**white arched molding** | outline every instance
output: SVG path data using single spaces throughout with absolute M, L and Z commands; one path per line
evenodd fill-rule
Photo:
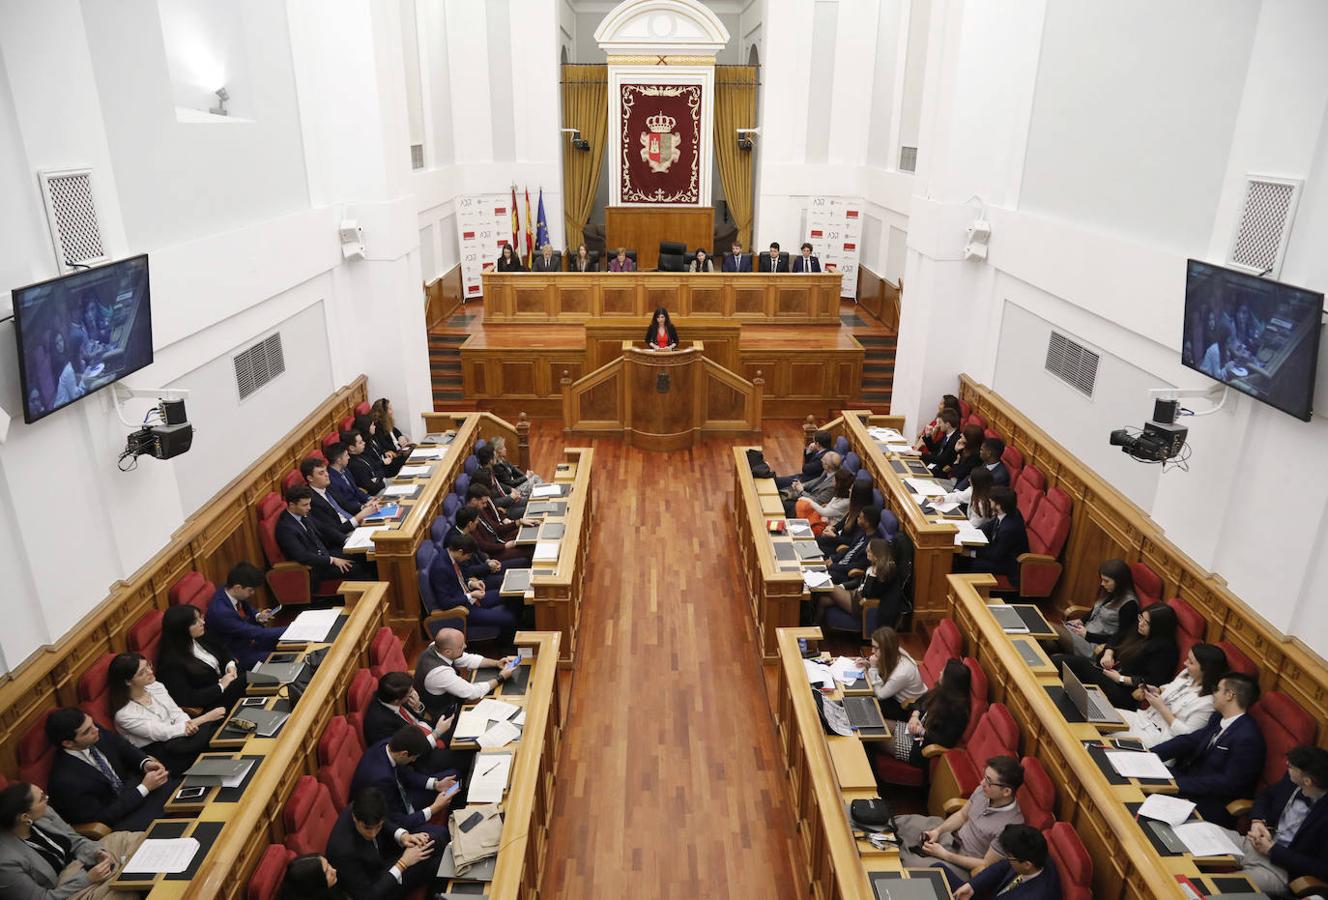
M 607 56 L 610 178 L 610 205 L 639 205 L 624 196 L 622 154 L 622 85 L 699 85 L 701 90 L 701 114 L 699 141 L 699 186 L 695 202 L 640 205 L 710 205 L 713 158 L 714 67 L 716 54 L 727 45 L 731 35 L 714 13 L 696 0 L 625 0 L 607 14 L 595 31 L 595 40 Z

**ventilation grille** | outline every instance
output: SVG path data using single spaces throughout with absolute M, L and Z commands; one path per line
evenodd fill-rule
M 244 400 L 277 377 L 285 371 L 284 357 L 281 334 L 278 332 L 233 357 L 238 392 L 240 400 Z
M 1261 275 L 1270 274 L 1276 278 L 1279 273 L 1288 240 L 1299 189 L 1299 182 L 1251 175 L 1248 179 L 1242 212 L 1229 257 L 1232 266 Z
M 423 144 L 414 144 L 410 145 L 411 165 L 413 170 L 419 170 L 425 168 L 424 152 L 424 148 Z
M 917 147 L 901 146 L 899 157 L 898 170 L 902 172 L 916 172 Z
M 1100 355 L 1059 333 L 1052 330 L 1047 350 L 1045 369 L 1088 397 L 1092 397 Z
M 92 265 L 109 260 L 103 245 L 93 198 L 90 169 L 40 172 L 39 176 L 58 264 L 62 271 L 72 271 L 71 264 Z

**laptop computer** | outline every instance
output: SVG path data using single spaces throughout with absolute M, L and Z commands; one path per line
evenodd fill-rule
M 297 679 L 305 667 L 304 660 L 296 653 L 274 653 L 266 660 L 259 662 L 247 676 L 248 685 L 256 687 L 274 686 L 292 683 Z
M 881 729 L 886 726 L 878 704 L 874 696 L 847 696 L 843 698 L 843 706 L 848 716 L 850 724 L 855 730 L 870 729 Z
M 941 900 L 948 894 L 930 878 L 922 877 L 912 877 L 905 879 L 895 872 L 870 872 L 869 876 L 874 895 L 879 900 Z
M 1083 684 L 1066 663 L 1062 663 L 1061 673 L 1066 695 L 1083 716 L 1086 721 L 1093 724 L 1103 724 L 1122 725 L 1126 724 L 1123 718 L 1112 705 L 1098 686 Z

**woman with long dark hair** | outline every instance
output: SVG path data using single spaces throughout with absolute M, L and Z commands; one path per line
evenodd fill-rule
M 1148 706 L 1141 711 L 1136 705 L 1118 710 L 1130 726 L 1128 734 L 1114 736 L 1136 738 L 1149 748 L 1175 737 L 1195 731 L 1207 724 L 1213 711 L 1213 694 L 1220 680 L 1230 667 L 1223 649 L 1210 644 L 1196 644 L 1188 654 L 1180 674 L 1170 682 L 1160 688 L 1145 684 L 1134 695 Z
M 969 477 L 974 469 L 978 468 L 981 462 L 979 452 L 984 436 L 983 428 L 975 424 L 962 426 L 960 439 L 956 445 L 958 456 L 955 461 L 943 470 L 942 474 L 958 483 Z
M 956 747 L 968 726 L 971 703 L 971 672 L 961 661 L 952 659 L 946 664 L 936 685 L 919 699 L 915 705 L 908 720 L 894 722 L 890 730 L 894 734 L 893 751 L 895 758 L 919 768 L 927 767 L 927 759 L 921 754 L 924 747 L 934 744 L 947 748 Z
M 224 707 L 229 710 L 244 693 L 246 684 L 245 673 L 239 670 L 236 662 L 220 643 L 211 641 L 206 634 L 204 616 L 198 608 L 187 603 L 167 608 L 164 613 L 155 670 L 159 681 L 165 685 L 173 700 L 181 707 L 198 708 Z
M 835 583 L 830 591 L 822 591 L 814 594 L 818 605 L 815 615 L 816 622 L 822 621 L 826 610 L 835 606 L 855 617 L 860 616 L 863 600 L 877 600 L 877 617 L 879 622 L 894 626 L 903 615 L 905 607 L 902 582 L 891 542 L 882 537 L 869 540 L 866 551 L 868 565 L 861 579 L 851 579 L 843 584 Z
M 795 510 L 798 517 L 806 520 L 811 525 L 814 534 L 819 536 L 827 526 L 828 522 L 835 520 L 847 510 L 850 504 L 850 493 L 855 480 L 854 473 L 842 467 L 835 472 L 833 480 L 833 495 L 823 505 L 810 497 L 803 497 L 795 500 Z
M 1065 663 L 1084 684 L 1097 684 L 1114 707 L 1130 707 L 1134 690 L 1143 685 L 1161 686 L 1171 681 L 1178 667 L 1179 649 L 1177 641 L 1178 619 L 1173 609 L 1165 604 L 1155 604 L 1138 615 L 1135 633 L 1115 643 L 1109 643 L 1096 664 L 1088 658 L 1069 654 L 1057 654 L 1051 659 L 1058 671 Z
M 1099 568 L 1100 586 L 1097 598 L 1092 608 L 1083 618 L 1070 620 L 1054 626 L 1059 634 L 1060 652 L 1093 658 L 1106 644 L 1123 642 L 1135 629 L 1138 611 L 1138 601 L 1133 589 L 1133 578 L 1129 565 L 1120 559 L 1110 559 L 1101 563 Z
M 141 654 L 126 652 L 113 658 L 107 670 L 109 706 L 119 733 L 145 753 L 158 759 L 172 775 L 179 775 L 191 766 L 199 754 L 207 750 L 210 740 L 227 710 L 216 706 L 197 717 L 191 717 L 178 706 L 162 683 L 157 680 L 152 666 Z
M 817 538 L 818 544 L 827 556 L 831 555 L 842 545 L 850 545 L 856 538 L 855 531 L 859 514 L 862 509 L 873 505 L 874 499 L 872 482 L 864 480 L 856 479 L 850 488 L 848 509 L 842 516 L 828 523 Z
M 391 401 L 384 396 L 373 403 L 369 414 L 376 424 L 376 439 L 380 450 L 384 453 L 390 452 L 399 455 L 408 455 L 415 445 L 413 441 L 396 427 Z
M 876 629 L 871 636 L 873 652 L 870 658 L 858 662 L 865 669 L 867 681 L 879 701 L 883 716 L 895 720 L 906 720 L 910 714 L 905 708 L 921 698 L 927 690 L 916 661 L 899 645 L 899 636 L 893 627 L 884 626 Z
M 377 422 L 370 414 L 355 416 L 354 427 L 363 434 L 366 446 L 363 455 L 375 469 L 375 475 L 381 480 L 395 476 L 405 462 L 408 454 L 390 450 L 384 451 Z
M 348 897 L 337 884 L 337 870 L 321 855 L 312 853 L 296 857 L 288 866 L 278 896 L 279 900 L 344 900 Z
M 667 309 L 661 306 L 656 309 L 653 315 L 651 324 L 647 328 L 645 333 L 644 342 L 650 349 L 667 350 L 676 349 L 679 342 L 677 331 L 671 320 Z
M 496 272 L 522 272 L 526 271 L 519 257 L 513 251 L 511 245 L 505 243 L 502 247 L 500 254 L 495 266 Z

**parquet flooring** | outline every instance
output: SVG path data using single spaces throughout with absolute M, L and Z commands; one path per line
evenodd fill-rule
M 691 451 L 649 454 L 610 440 L 595 441 L 596 519 L 571 700 L 561 749 L 542 894 L 551 898 L 802 898 L 806 892 L 793 861 L 800 858 L 789 793 L 735 559 L 730 441 L 711 441 Z M 797 460 L 802 436 L 797 422 L 767 422 L 767 456 L 776 462 Z M 549 470 L 563 443 L 557 424 L 540 422 L 532 430 L 532 461 L 536 469 Z

